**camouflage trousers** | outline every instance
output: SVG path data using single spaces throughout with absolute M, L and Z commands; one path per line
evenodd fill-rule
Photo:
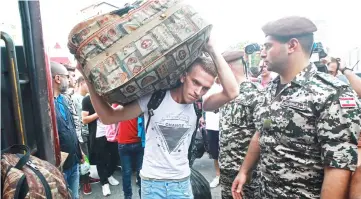
M 238 170 L 234 170 L 222 169 L 220 171 L 220 177 L 221 193 L 222 199 L 233 199 L 232 192 L 232 185 L 235 178 L 238 174 Z M 255 171 L 252 175 L 252 179 L 251 180 L 249 184 L 244 185 L 243 189 L 244 195 L 243 199 L 260 199 L 259 194 L 259 190 L 258 183 L 256 183 L 256 179 L 254 178 L 253 177 L 257 177 Z

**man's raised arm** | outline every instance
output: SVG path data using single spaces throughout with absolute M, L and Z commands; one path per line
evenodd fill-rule
M 360 99 L 361 97 L 361 78 L 354 73 L 353 71 L 349 70 L 345 70 L 344 73 L 343 73 L 350 83 L 350 84 L 352 88 L 357 94 Z
M 125 106 L 118 106 L 117 108 L 113 109 L 102 97 L 97 94 L 94 88 L 89 81 L 85 75 L 83 74 L 86 84 L 87 84 L 91 99 L 92 104 L 101 121 L 105 124 L 112 124 L 116 123 L 120 121 L 129 120 L 138 117 L 142 112 L 140 107 L 137 101 L 135 101 Z M 82 68 L 79 64 L 78 66 L 78 70 L 82 73 L 83 73 Z
M 237 97 L 239 94 L 239 86 L 228 64 L 220 53 L 214 48 L 211 40 L 210 40 L 207 45 L 206 50 L 210 55 L 214 62 L 216 66 L 218 74 L 218 77 L 223 88 L 223 91 L 211 95 L 207 98 L 204 100 L 204 104 L 203 107 L 205 111 L 210 111 L 215 110 Z

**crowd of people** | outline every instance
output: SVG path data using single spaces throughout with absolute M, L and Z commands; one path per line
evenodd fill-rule
M 117 167 L 121 166 L 122 170 L 123 190 L 126 198 L 131 198 L 132 194 L 131 180 L 133 171 L 138 173 L 137 183 L 140 186 L 139 172 L 142 165 L 144 147 L 138 134 L 138 118 L 133 119 L 119 123 L 112 129 L 110 125 L 105 125 L 99 117 L 94 109 L 88 93 L 88 87 L 83 76 L 76 78 L 75 73 L 75 67 L 65 66 L 55 62 L 51 62 L 51 71 L 53 79 L 53 91 L 59 136 L 62 151 L 69 154 L 63 165 L 63 170 L 64 176 L 72 193 L 72 198 L 79 198 L 79 186 L 82 185 L 82 191 L 86 196 L 92 193 L 91 184 L 96 183 L 101 183 L 103 195 L 107 196 L 111 194 L 109 186 L 116 186 L 120 183 L 112 176 Z M 85 170 L 85 173 L 81 173 L 80 165 L 84 163 L 87 158 L 89 165 L 96 165 L 96 169 L 99 179 L 90 177 L 89 169 Z M 116 139 L 109 141 L 106 136 L 106 131 L 113 130 L 117 133 Z
M 304 17 L 286 17 L 269 23 L 261 27 L 266 39 L 260 53 L 262 59 L 259 66 L 262 71 L 259 78 L 253 78 L 246 75 L 244 69 L 244 60 L 248 61 L 248 56 L 240 49 L 231 48 L 221 54 L 214 46 L 217 38 L 210 38 L 204 49 L 209 55 L 197 58 L 180 78 L 178 87 L 166 91 L 158 108 L 150 113 L 148 107 L 153 95 L 145 96 L 125 106 L 108 104 L 95 90 L 91 83 L 83 73 L 82 65 L 76 67 L 82 75 L 75 80 L 74 68 L 67 68 L 62 64 L 51 62 L 51 70 L 53 81 L 53 90 L 61 150 L 69 154 L 63 166 L 65 178 L 72 192 L 73 198 L 79 198 L 79 180 L 83 186 L 84 195 L 92 193 L 90 183 L 101 183 L 104 197 L 110 195 L 110 185 L 116 186 L 120 183 L 112 176 L 120 162 L 122 169 L 123 190 L 125 198 L 132 198 L 131 175 L 136 172 L 141 199 L 193 198 L 190 176 L 188 153 L 193 133 L 198 127 L 197 115 L 193 103 L 202 98 L 205 124 L 209 141 L 209 154 L 215 165 L 216 177 L 210 183 L 210 187 L 221 186 L 222 199 L 295 198 L 357 199 L 361 197 L 361 145 L 359 136 L 361 131 L 361 86 L 361 79 L 349 68 L 341 64 L 338 59 L 330 59 L 327 63 L 329 74 L 317 71 L 317 67 L 310 61 L 314 40 L 314 33 L 318 30 L 313 22 Z M 87 158 L 97 169 L 100 179 L 91 178 L 88 173 L 79 173 L 80 166 Z M 117 138 L 114 142 L 107 139 L 106 132 L 116 123 Z M 336 78 L 339 73 L 345 74 L 350 86 Z M 271 72 L 276 73 L 277 77 L 273 78 Z

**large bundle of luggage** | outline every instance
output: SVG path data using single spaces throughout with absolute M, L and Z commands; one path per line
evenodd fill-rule
M 102 96 L 110 103 L 126 104 L 140 97 L 162 89 L 167 89 L 175 85 L 181 75 L 202 52 L 202 48 L 209 38 L 211 27 L 192 7 L 178 0 L 150 0 L 142 3 L 138 8 L 132 9 L 128 7 L 87 20 L 75 26 L 69 35 L 68 47 L 82 66 L 85 74 L 95 88 L 98 94 Z

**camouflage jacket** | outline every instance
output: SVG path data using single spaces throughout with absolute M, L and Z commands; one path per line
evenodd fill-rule
M 240 86 L 240 94 L 237 98 L 226 104 L 221 108 L 220 117 L 220 148 L 219 161 L 221 169 L 234 170 L 238 171 L 241 164 L 242 164 L 248 149 L 250 141 L 255 132 L 255 127 L 253 114 L 255 106 L 264 100 L 263 89 L 260 84 L 252 82 L 243 82 Z
M 324 167 L 339 168 L 354 171 L 357 163 L 357 140 L 360 130 L 360 104 L 351 88 L 337 79 L 327 74 L 318 72 L 315 66 L 310 64 L 276 95 L 277 86 L 280 82 L 279 76 L 271 82 L 266 89 L 265 102 L 255 108 L 256 126 L 261 132 L 259 141 L 261 150 L 259 166 L 261 175 L 260 177 L 262 198 L 320 198 L 321 189 L 324 176 Z M 345 99 L 351 100 L 346 103 Z
M 81 131 L 82 127 L 80 118 L 79 117 L 74 103 L 69 94 L 63 94 L 64 98 L 67 102 L 69 105 L 68 109 L 69 107 L 70 113 L 71 113 L 75 124 L 76 132 L 79 142 L 83 142 L 82 136 L 81 135 Z

